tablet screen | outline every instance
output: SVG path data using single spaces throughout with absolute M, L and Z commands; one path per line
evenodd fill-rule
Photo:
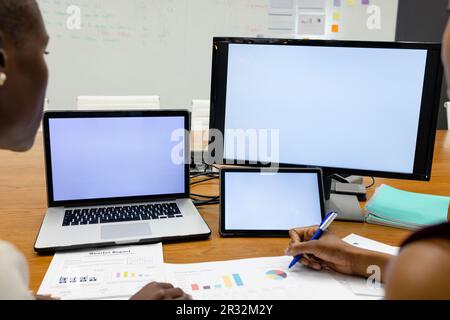
M 259 230 L 284 231 L 299 227 L 319 225 L 322 219 L 322 197 L 319 176 L 319 172 L 281 172 L 270 174 L 258 172 L 225 172 L 223 186 L 226 190 L 222 190 L 224 210 L 222 213 L 225 219 L 223 227 L 227 230 L 242 230 L 255 231 Z

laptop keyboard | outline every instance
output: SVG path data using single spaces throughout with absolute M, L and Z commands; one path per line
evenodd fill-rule
M 128 206 L 118 206 L 102 208 L 82 209 L 74 209 L 66 210 L 63 223 L 63 226 L 73 226 L 80 225 L 101 224 L 134 221 L 169 219 L 179 218 L 183 217 L 176 203 L 165 203 L 161 204 L 144 205 Z

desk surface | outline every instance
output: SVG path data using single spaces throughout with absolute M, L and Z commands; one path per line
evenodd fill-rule
M 35 146 L 30 152 L 23 154 L 1 151 L 0 156 L 0 239 L 12 242 L 23 252 L 29 263 L 30 267 L 31 289 L 36 292 L 51 261 L 51 256 L 37 256 L 33 250 L 33 246 L 46 209 L 46 195 L 42 135 L 38 135 Z M 284 250 L 288 243 L 288 239 L 221 239 L 218 234 L 218 205 L 200 209 L 201 213 L 212 230 L 212 236 L 210 240 L 164 245 L 164 256 L 166 262 L 175 263 L 189 263 L 283 255 Z M 377 186 L 384 183 L 410 191 L 436 194 L 449 196 L 450 190 L 450 131 L 439 131 L 437 138 L 432 179 L 430 183 L 423 182 L 377 179 Z M 409 231 L 361 223 L 336 222 L 332 227 L 333 231 L 341 237 L 354 233 L 392 245 L 399 245 L 410 233 Z M 210 181 L 192 188 L 195 193 L 216 195 L 219 191 L 218 181 Z

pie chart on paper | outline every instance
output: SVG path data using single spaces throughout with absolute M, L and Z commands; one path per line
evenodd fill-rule
M 266 273 L 266 278 L 273 280 L 283 280 L 287 278 L 287 274 L 285 272 L 278 270 L 271 270 L 267 272 Z

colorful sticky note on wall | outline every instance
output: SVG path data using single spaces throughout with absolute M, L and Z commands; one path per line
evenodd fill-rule
M 339 11 L 335 11 L 333 14 L 333 20 L 340 20 L 341 18 L 341 13 Z
M 361 4 L 362 2 L 362 5 L 369 5 L 370 4 L 370 0 L 362 0 Z
M 341 5 L 341 0 L 334 0 L 334 6 L 336 7 L 340 7 Z
M 356 2 L 356 0 L 346 0 L 347 5 L 350 6 L 355 6 Z
M 338 33 L 339 31 L 339 25 L 337 24 L 333 24 L 332 27 L 332 32 L 334 33 Z

